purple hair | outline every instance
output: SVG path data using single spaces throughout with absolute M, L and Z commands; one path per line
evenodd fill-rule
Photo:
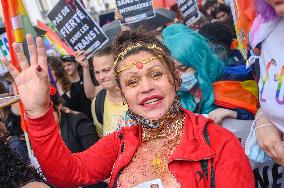
M 255 0 L 256 6 L 257 15 L 258 14 L 260 14 L 265 22 L 268 21 L 269 21 L 278 17 L 278 15 L 273 7 L 269 4 L 268 4 L 266 0 Z

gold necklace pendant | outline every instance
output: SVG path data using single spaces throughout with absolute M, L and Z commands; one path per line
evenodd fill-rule
M 155 171 L 159 176 L 159 177 L 163 177 L 167 169 L 167 162 L 166 160 L 162 158 L 160 154 L 156 154 L 152 161 L 152 165 Z
M 182 131 L 184 120 L 184 118 L 177 120 L 174 124 L 170 125 L 163 130 L 168 130 L 161 133 L 157 135 L 159 136 L 155 136 L 160 138 L 162 137 L 166 139 L 160 149 L 157 153 L 152 160 L 152 165 L 155 171 L 160 178 L 164 177 L 169 171 L 168 168 L 168 164 L 169 158 L 176 147 L 176 146 L 180 144 L 181 139 L 182 135 Z M 147 138 L 152 139 L 152 136 Z

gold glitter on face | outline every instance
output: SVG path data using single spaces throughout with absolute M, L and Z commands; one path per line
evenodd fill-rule
M 143 69 L 140 69 L 135 66 L 120 73 L 118 77 L 122 92 L 129 107 L 133 112 L 137 114 L 152 120 L 157 120 L 161 118 L 165 114 L 166 114 L 176 97 L 175 86 L 173 83 L 173 78 L 168 67 L 166 63 L 159 59 L 151 60 L 151 63 L 143 64 Z M 128 62 L 132 62 L 136 59 L 149 59 L 155 56 L 148 52 L 143 51 L 129 56 L 122 61 L 118 65 L 118 69 L 120 69 Z
M 147 78 L 150 80 L 155 81 L 162 79 L 163 75 L 164 77 L 166 73 L 165 72 L 162 68 L 163 67 L 158 66 L 154 66 L 147 74 Z M 125 86 L 134 88 L 135 87 L 139 86 L 139 85 L 141 81 L 141 77 L 140 77 L 136 75 L 132 75 L 128 77 L 127 77 L 124 79 L 123 80 Z
M 123 71 L 128 70 L 135 66 L 136 66 L 137 69 L 141 69 L 143 68 L 143 64 L 146 64 L 152 62 L 152 61 L 157 59 L 161 59 L 162 57 L 163 56 L 159 55 L 157 56 L 156 56 L 148 58 L 143 59 L 133 60 L 129 62 L 125 62 L 124 65 L 120 66 L 120 67 L 116 72 L 116 74 L 118 74 L 122 72 Z

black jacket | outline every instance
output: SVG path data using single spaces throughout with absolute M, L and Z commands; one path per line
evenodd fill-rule
M 83 113 L 72 112 L 66 113 L 61 111 L 60 128 L 61 134 L 64 141 L 66 145 L 70 150 L 73 153 L 77 152 L 81 152 L 85 150 L 91 146 L 96 142 L 98 141 L 98 137 L 95 126 L 94 125 L 92 121 Z

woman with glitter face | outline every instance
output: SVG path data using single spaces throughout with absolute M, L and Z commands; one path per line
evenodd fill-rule
M 194 188 L 200 187 L 204 188 L 219 187 L 239 187 L 254 188 L 254 179 L 252 170 L 238 139 L 228 131 L 216 125 L 210 120 L 201 115 L 196 115 L 189 111 L 181 108 L 175 93 L 180 81 L 174 73 L 174 62 L 170 57 L 167 49 L 156 37 L 146 33 L 137 33 L 125 30 L 116 40 L 115 49 L 115 75 L 122 95 L 129 108 L 127 113 L 136 125 L 129 127 L 124 127 L 119 131 L 104 137 L 92 147 L 83 152 L 72 154 L 64 144 L 61 138 L 54 118 L 49 96 L 49 82 L 47 76 L 46 54 L 41 38 L 36 38 L 37 48 L 33 42 L 31 35 L 26 36 L 31 57 L 30 67 L 19 47 L 15 43 L 13 47 L 21 63 L 22 71 L 18 71 L 2 57 L 3 62 L 15 79 L 21 98 L 26 110 L 29 123 L 29 134 L 33 149 L 48 180 L 59 188 L 83 186 L 101 181 L 110 177 L 110 187 L 149 187 L 153 186 L 173 188 L 178 187 Z

